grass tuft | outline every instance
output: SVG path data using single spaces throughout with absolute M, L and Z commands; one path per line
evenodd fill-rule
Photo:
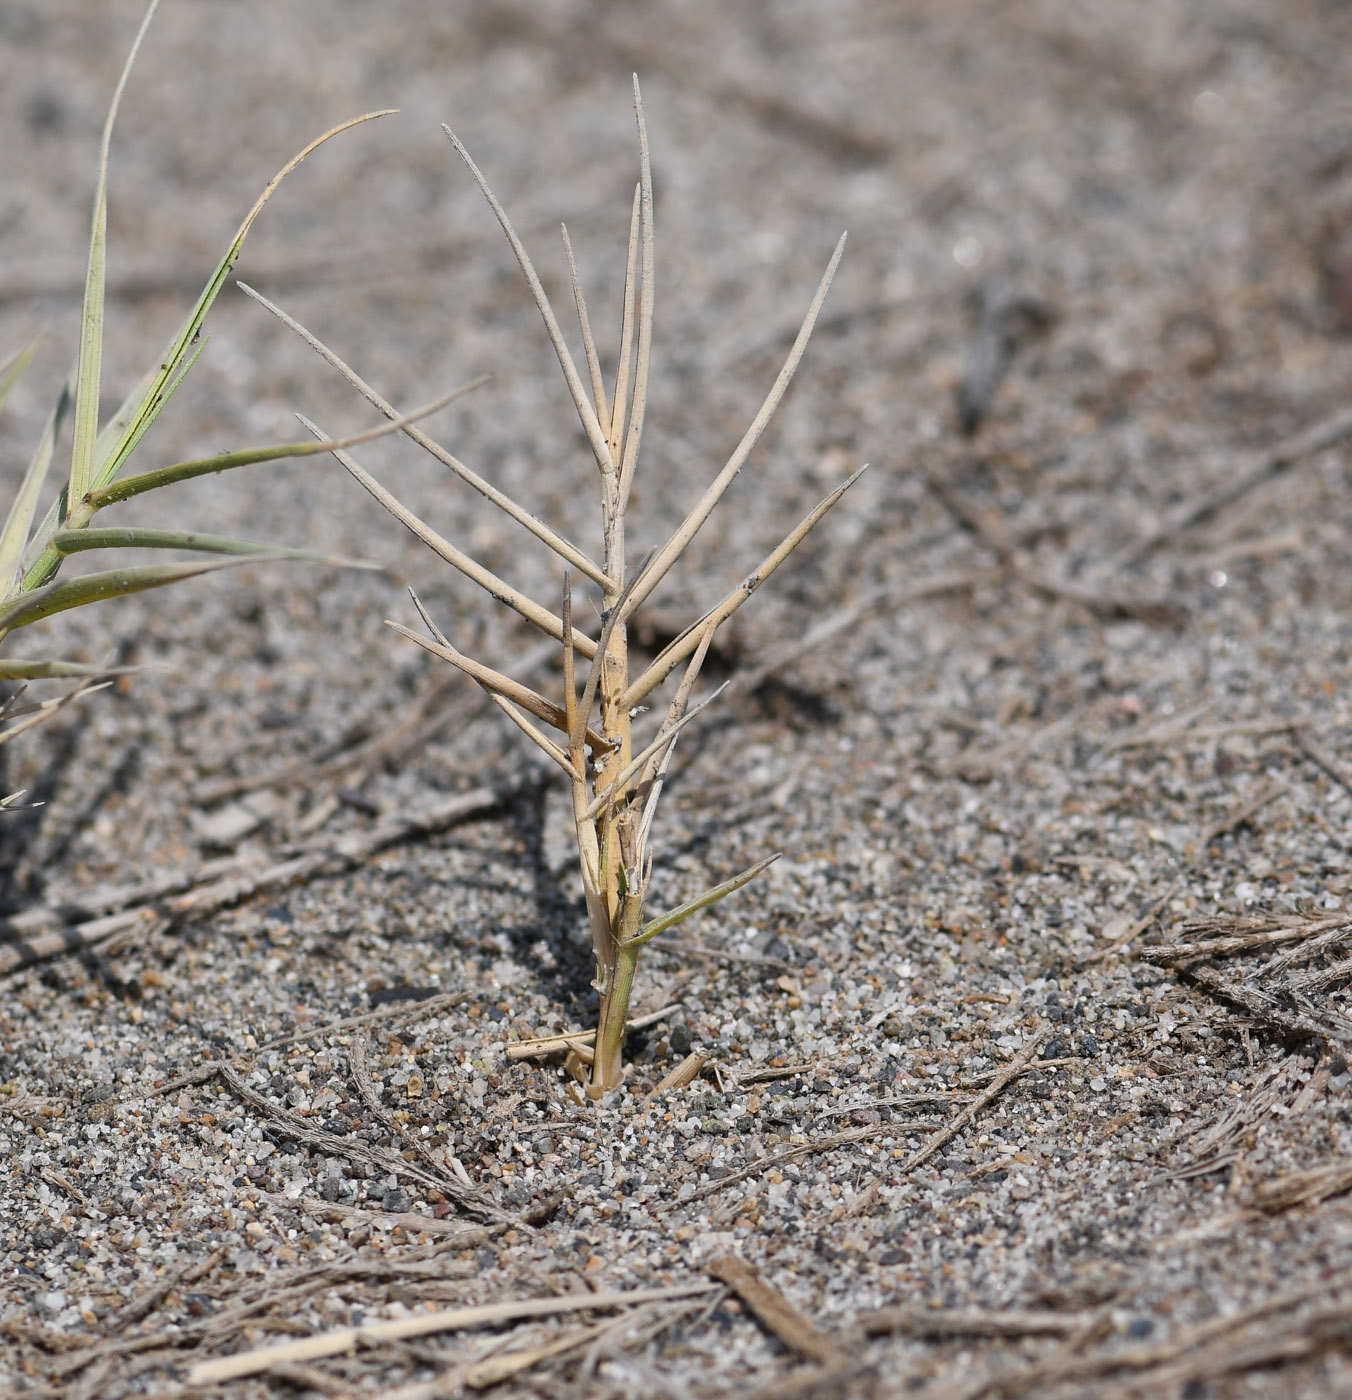
M 341 448 L 334 453 L 366 490 L 440 557 L 561 645 L 563 696 L 558 700 L 460 653 L 413 598 L 429 636 L 391 620 L 389 627 L 473 679 L 565 776 L 570 787 L 579 864 L 596 964 L 600 1009 L 594 1049 L 574 1047 L 574 1068 L 594 1100 L 623 1084 L 623 1042 L 637 960 L 643 945 L 744 886 L 776 858 L 772 855 L 657 918 L 644 916 L 654 860 L 650 834 L 677 737 L 718 693 L 692 706 L 694 691 L 715 633 L 787 558 L 858 477 L 857 472 L 817 505 L 755 569 L 637 674 L 632 674 L 627 632 L 634 613 L 677 564 L 751 455 L 795 374 L 844 248 L 843 235 L 831 256 L 791 350 L 748 429 L 708 487 L 662 545 L 631 571 L 625 558 L 628 509 L 640 456 L 652 349 L 655 276 L 652 178 L 641 96 L 635 77 L 634 102 L 639 148 L 639 177 L 630 214 L 623 314 L 609 395 L 568 233 L 562 235 L 586 362 L 580 372 L 529 254 L 479 168 L 451 129 L 445 132 L 500 223 L 544 323 L 597 469 L 602 521 L 599 558 L 585 553 L 486 482 L 418 428 L 400 429 L 555 553 L 565 568 L 558 610 L 526 596 L 449 542 L 404 506 Z M 394 424 L 401 424 L 393 407 L 325 345 L 257 292 L 249 292 L 311 346 Z M 682 671 L 664 716 L 648 736 L 636 740 L 631 728 L 635 709 L 680 667 Z M 593 635 L 575 625 L 572 592 L 574 574 L 600 590 L 600 627 Z M 322 429 L 301 419 L 318 440 Z
M 247 214 L 197 300 L 161 357 L 107 422 L 98 423 L 104 340 L 108 160 L 117 113 L 135 59 L 159 1 L 151 0 L 117 84 L 102 133 L 74 382 L 64 386 L 0 526 L 0 649 L 12 633 L 63 610 L 166 585 L 225 568 L 267 560 L 306 560 L 351 566 L 357 562 L 305 550 L 202 534 L 137 528 L 93 529 L 90 524 L 103 508 L 206 473 L 346 447 L 410 427 L 414 420 L 456 398 L 462 389 L 405 418 L 343 440 L 271 445 L 125 475 L 124 470 L 204 349 L 203 324 L 254 223 L 277 186 L 306 157 L 340 132 L 387 113 L 371 112 L 337 126 L 309 144 L 279 171 Z M 91 668 L 69 661 L 0 658 L 0 682 L 83 677 L 84 683 L 60 699 L 29 706 L 0 708 L 0 745 L 90 691 Z M 71 580 L 55 577 L 71 553 L 129 548 L 209 553 L 219 558 L 106 568 Z M 34 526 L 38 505 L 67 422 L 71 424 L 71 456 L 66 479 L 45 516 Z M 38 348 L 34 337 L 0 368 L 0 406 L 29 366 Z

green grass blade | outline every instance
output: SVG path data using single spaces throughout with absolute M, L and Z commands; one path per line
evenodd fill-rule
M 202 335 L 181 362 L 177 372 L 161 392 L 159 405 L 152 414 L 136 414 L 137 407 L 155 378 L 153 374 L 145 376 L 133 395 L 127 399 L 100 433 L 96 447 L 96 460 L 102 465 L 116 448 L 123 466 L 131 456 L 163 407 L 172 397 L 209 344 L 209 336 Z M 106 479 L 101 466 L 94 483 L 96 487 Z
M 42 661 L 31 661 L 0 659 L 0 680 L 34 680 L 102 677 L 135 673 L 143 668 L 116 668 L 91 666 L 84 663 L 54 660 Z
M 202 574 L 258 560 L 281 559 L 289 557 L 284 551 L 275 551 L 270 554 L 216 559 L 210 561 L 139 566 L 99 572 L 75 579 L 51 583 L 0 608 L 0 635 L 4 634 L 65 610 L 108 599 L 164 586 Z
M 54 452 L 56 439 L 71 402 L 68 386 L 62 393 L 45 428 L 37 449 L 27 468 L 0 535 L 0 599 L 7 599 L 12 595 L 18 582 L 22 557 L 38 502 Z M 59 506 L 52 515 L 59 514 Z
M 159 1 L 151 0 L 120 76 L 104 125 L 100 148 L 87 270 L 85 279 L 76 388 L 74 430 L 67 507 L 81 500 L 94 481 L 101 375 L 107 235 L 107 175 L 112 132 L 131 70 Z
M 338 566 L 376 570 L 381 565 L 309 549 L 285 548 L 253 541 L 198 532 L 185 532 L 133 527 L 110 527 L 58 532 L 51 544 L 63 556 L 82 551 L 105 548 L 177 549 L 226 555 L 283 557 Z
M 100 454 L 91 484 L 96 488 L 106 485 L 119 473 L 137 443 L 160 413 L 177 387 L 204 320 L 240 254 L 250 229 L 275 189 L 304 159 L 329 140 L 355 126 L 393 112 L 394 108 L 367 113 L 333 127 L 301 150 L 271 180 L 245 218 L 187 318 L 159 360 L 159 367 L 118 412 L 127 427 Z
M 691 916 L 741 888 L 779 858 L 779 853 L 775 853 L 725 882 L 678 906 L 666 914 L 646 923 L 637 935 L 624 946 L 631 947 L 640 945 L 679 924 Z
M 90 492 L 87 500 L 96 509 L 137 496 L 166 485 L 208 474 L 263 462 L 339 451 L 399 432 L 420 419 L 434 413 L 484 382 L 481 377 L 408 414 L 361 433 L 339 439 L 268 445 L 175 464 L 119 480 Z
M 0 368 L 0 406 L 2 406 L 17 383 L 32 362 L 41 339 L 41 331 L 32 337 L 8 360 Z

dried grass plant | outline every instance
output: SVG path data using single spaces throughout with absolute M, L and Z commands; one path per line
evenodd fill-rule
M 558 611 L 533 600 L 449 542 L 405 507 L 342 449 L 334 455 L 373 497 L 448 563 L 559 644 L 563 693 L 559 701 L 458 651 L 413 596 L 429 636 L 392 621 L 392 629 L 469 676 L 567 777 L 600 994 L 599 1022 L 593 1043 L 575 1042 L 573 1068 L 595 1100 L 623 1084 L 623 1038 L 638 957 L 645 944 L 745 885 L 776 858 L 772 855 L 657 918 L 644 916 L 653 860 L 651 840 L 655 815 L 678 735 L 715 697 L 691 704 L 714 634 L 779 567 L 857 478 L 857 472 L 823 500 L 742 581 L 634 675 L 626 633 L 634 615 L 680 560 L 753 451 L 794 376 L 844 248 L 844 236 L 834 250 L 789 354 L 750 426 L 704 493 L 662 545 L 634 569 L 625 558 L 628 509 L 639 463 L 652 353 L 654 298 L 653 193 L 643 110 L 637 80 L 633 84 L 641 169 L 630 218 L 623 310 L 613 381 L 608 391 L 566 228 L 562 232 L 585 360 L 580 371 L 535 269 L 501 204 L 451 128 L 445 132 L 493 210 L 525 276 L 576 407 L 599 477 L 602 522 L 600 560 L 572 544 L 415 427 L 404 432 L 556 554 L 566 566 Z M 267 299 L 244 288 L 300 335 L 390 420 L 397 411 L 334 353 Z M 599 627 L 594 635 L 576 625 L 571 579 L 575 573 L 599 593 Z M 636 738 L 633 720 L 660 685 L 679 672 L 675 690 L 653 733 Z M 322 430 L 303 418 L 317 438 Z
M 108 163 L 114 124 L 131 69 L 159 1 L 153 0 L 146 12 L 117 85 L 102 134 L 75 372 L 61 394 L 10 502 L 0 530 L 0 649 L 13 633 L 64 610 L 185 580 L 208 572 L 258 560 L 304 559 L 349 565 L 355 562 L 315 552 L 202 533 L 139 528 L 133 525 L 93 528 L 94 517 L 107 507 L 181 481 L 250 464 L 318 453 L 396 431 L 422 414 L 334 443 L 301 442 L 247 449 L 128 474 L 125 469 L 141 451 L 143 439 L 207 346 L 202 325 L 237 258 L 253 224 L 279 183 L 314 150 L 339 133 L 384 113 L 369 113 L 335 127 L 299 152 L 270 182 L 243 221 L 184 322 L 163 353 L 106 423 L 98 423 L 104 341 Z M 80 684 L 56 699 L 24 704 L 15 693 L 0 708 L 0 745 L 26 731 L 92 688 L 107 670 L 68 660 L 0 658 L 0 681 L 19 682 L 75 677 Z M 80 551 L 128 549 L 184 551 L 217 558 L 110 567 L 69 579 L 56 577 L 68 557 Z M 37 508 L 68 419 L 72 425 L 69 470 L 55 500 L 34 528 Z M 0 368 L 0 407 L 33 361 L 40 337 L 34 336 Z M 429 412 L 464 391 L 459 390 L 421 412 Z

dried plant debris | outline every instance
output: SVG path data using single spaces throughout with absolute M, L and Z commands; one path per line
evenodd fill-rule
M 1317 1038 L 1352 1047 L 1352 1005 L 1337 993 L 1352 981 L 1352 962 L 1338 954 L 1352 936 L 1352 916 L 1342 910 L 1317 914 L 1282 913 L 1208 916 L 1179 923 L 1177 940 L 1142 947 L 1140 956 L 1148 961 L 1179 969 L 1181 974 L 1282 1035 L 1297 1039 Z M 1225 972 L 1208 964 L 1207 959 L 1225 959 Z

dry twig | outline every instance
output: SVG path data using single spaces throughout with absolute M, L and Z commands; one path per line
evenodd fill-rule
M 1219 512 L 1265 482 L 1278 476 L 1300 461 L 1326 449 L 1352 434 L 1352 409 L 1343 408 L 1315 424 L 1252 456 L 1247 466 L 1238 470 L 1230 469 L 1221 485 L 1202 493 L 1173 513 L 1169 519 L 1126 550 L 1110 567 L 1117 569 L 1135 566 L 1161 545 Z
M 788 1348 L 806 1360 L 829 1366 L 840 1365 L 845 1359 L 845 1353 L 838 1343 L 822 1332 L 752 1266 L 734 1255 L 724 1254 L 715 1257 L 705 1267 L 711 1275 L 727 1285 L 769 1330 Z
M 204 916 L 237 903 L 265 889 L 349 870 L 388 846 L 436 832 L 496 808 L 520 793 L 531 779 L 524 776 L 495 788 L 481 787 L 439 803 L 425 812 L 392 817 L 364 831 L 310 838 L 260 862 L 231 857 L 223 868 L 214 864 L 144 887 L 128 887 L 128 892 L 187 886 L 184 892 L 163 897 L 150 893 L 150 902 L 0 945 L 0 976 L 52 956 L 81 951 L 116 936 L 160 930 L 185 919 Z M 203 883 L 196 880 L 202 868 L 211 872 Z
M 189 1374 L 189 1385 L 201 1386 L 258 1374 L 279 1363 L 303 1362 L 345 1353 L 360 1345 L 488 1326 L 530 1317 L 543 1317 L 578 1311 L 604 1311 L 657 1301 L 691 1297 L 708 1291 L 711 1285 L 702 1283 L 621 1292 L 583 1293 L 457 1308 L 344 1328 L 197 1364 Z
M 1048 1028 L 1044 1023 L 1030 1034 L 1016 1058 L 997 1074 L 991 1085 L 949 1123 L 942 1128 L 916 1153 L 903 1165 L 902 1174 L 908 1174 L 932 1156 L 965 1127 L 1014 1080 L 1031 1068 L 1038 1050 L 1048 1034 Z

